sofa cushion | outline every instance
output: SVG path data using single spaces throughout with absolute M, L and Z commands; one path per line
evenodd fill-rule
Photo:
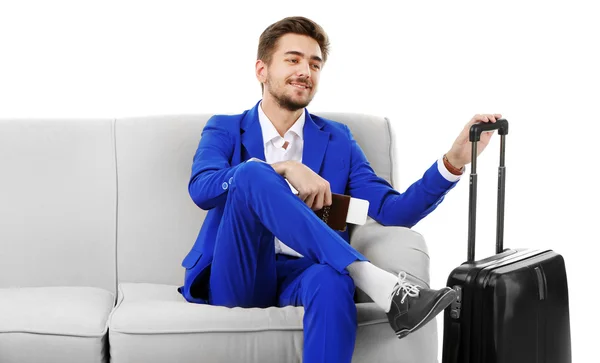
M 90 287 L 40 287 L 36 288 L 0 288 L 0 362 L 104 362 L 107 358 L 105 350 L 108 317 L 114 305 L 114 294 L 103 289 Z
M 305 310 L 301 307 L 292 307 L 259 309 L 229 308 L 188 303 L 177 291 L 177 286 L 171 285 L 124 283 L 119 286 L 119 298 L 118 303 L 109 320 L 109 334 L 112 362 L 163 362 L 167 361 L 188 362 L 296 362 L 302 359 L 302 319 Z M 357 304 L 359 327 L 353 362 L 416 362 L 434 362 L 436 357 L 426 348 L 436 341 L 434 323 L 399 341 L 388 324 L 386 315 L 373 303 Z M 397 358 L 402 351 L 402 358 Z
M 0 120 L 0 287 L 75 286 L 92 286 L 115 292 L 116 288 L 115 236 L 116 222 L 116 169 L 114 135 L 114 119 L 20 119 L 16 120 Z
M 118 194 L 117 252 L 118 260 L 119 282 L 137 282 L 167 284 L 183 284 L 184 270 L 181 266 L 181 262 L 193 244 L 207 212 L 197 207 L 189 196 L 188 186 L 193 158 L 203 128 L 210 115 L 205 114 L 194 116 L 160 116 L 116 119 L 117 164 L 119 189 Z
M 398 171 L 396 167 L 397 161 L 395 138 L 395 133 L 388 118 L 368 114 L 335 112 L 314 112 L 318 116 L 346 124 L 349 128 L 353 136 L 366 156 L 371 166 L 377 175 L 389 182 L 393 187 L 398 187 Z

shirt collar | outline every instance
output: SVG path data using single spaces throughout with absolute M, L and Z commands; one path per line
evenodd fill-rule
M 262 132 L 264 144 L 265 144 L 281 135 L 278 132 L 270 120 L 267 116 L 262 109 L 262 103 L 258 107 L 258 116 Z M 285 133 L 294 132 L 302 141 L 303 137 L 303 129 L 305 122 L 305 112 L 304 109 L 299 117 L 289 130 Z

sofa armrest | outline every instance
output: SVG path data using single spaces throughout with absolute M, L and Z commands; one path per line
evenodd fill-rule
M 415 231 L 406 227 L 384 226 L 369 218 L 363 226 L 352 226 L 350 242 L 353 247 L 367 258 L 375 265 L 396 275 L 401 271 L 405 271 L 409 282 L 429 288 L 430 278 L 430 260 L 426 243 L 422 235 Z M 356 288 L 356 302 L 368 302 L 372 301 L 364 292 Z

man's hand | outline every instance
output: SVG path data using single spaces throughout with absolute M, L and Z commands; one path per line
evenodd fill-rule
M 477 114 L 468 122 L 453 144 L 451 150 L 446 155 L 451 165 L 459 169 L 460 169 L 471 162 L 471 144 L 469 141 L 469 130 L 472 125 L 478 122 L 488 122 L 495 123 L 497 119 L 499 119 L 503 116 L 500 114 Z M 477 155 L 479 156 L 489 143 L 494 131 L 488 131 L 481 134 L 480 140 L 477 144 Z
M 308 166 L 296 161 L 287 161 L 271 165 L 278 173 L 286 178 L 289 182 L 298 192 L 299 198 L 308 206 L 315 211 L 332 204 L 332 197 L 329 182 L 314 172 Z

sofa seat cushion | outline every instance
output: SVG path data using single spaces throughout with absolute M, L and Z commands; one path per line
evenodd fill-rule
M 25 288 L 0 288 L 0 362 L 103 362 L 107 360 L 105 356 L 106 346 L 107 321 L 115 301 L 114 294 L 103 289 L 91 287 L 29 287 Z
M 189 362 L 298 362 L 302 356 L 302 322 L 304 311 L 303 307 L 241 308 L 234 308 L 188 303 L 177 291 L 177 286 L 141 283 L 122 283 L 118 290 L 118 303 L 109 320 L 109 336 L 112 362 L 162 362 L 166 361 Z M 432 362 L 437 358 L 429 353 L 428 344 L 437 344 L 436 331 L 428 327 L 399 341 L 388 324 L 386 315 L 373 303 L 361 303 L 357 305 L 359 327 L 353 362 L 386 362 L 388 358 L 396 362 Z M 400 351 L 406 360 L 397 360 Z

